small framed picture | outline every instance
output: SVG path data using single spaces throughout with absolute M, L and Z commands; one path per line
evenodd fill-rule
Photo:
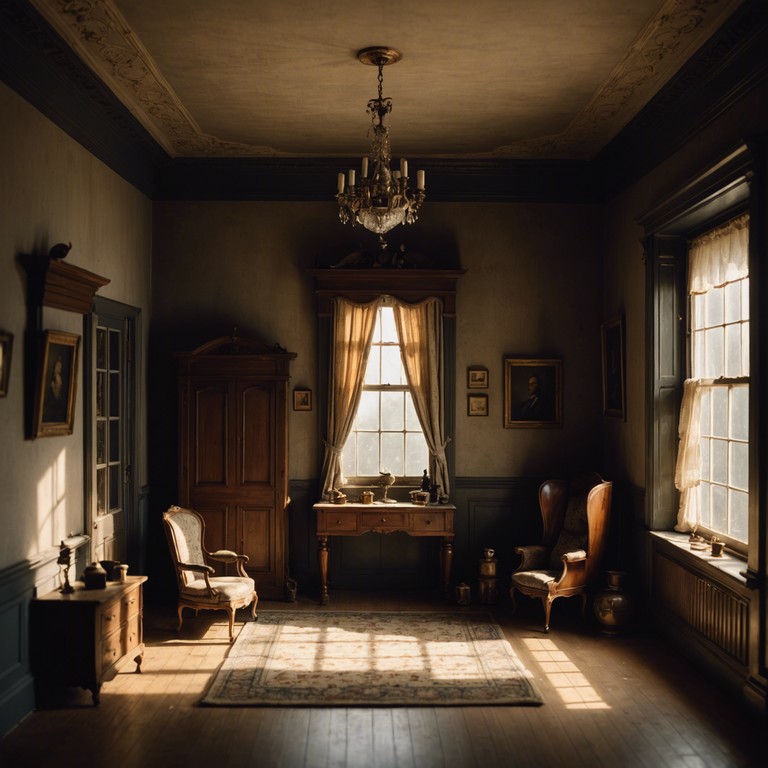
M 477 366 L 467 367 L 467 388 L 474 389 L 487 389 L 489 384 L 488 369 L 484 367 Z
M 293 410 L 298 411 L 312 411 L 312 391 L 307 389 L 295 389 L 293 392 Z
M 12 334 L 0 331 L 0 397 L 6 396 L 8 392 L 13 338 Z
M 504 384 L 504 428 L 542 428 L 562 426 L 562 360 L 556 359 L 506 358 L 504 362 L 505 379 Z
M 35 437 L 67 435 L 72 434 L 73 430 L 77 379 L 80 336 L 56 331 L 46 331 L 43 338 L 42 357 L 39 365 L 35 398 Z
M 467 410 L 468 416 L 488 416 L 488 396 L 484 394 L 469 394 L 467 397 Z
M 603 416 L 626 419 L 625 395 L 625 364 L 624 341 L 624 326 L 623 315 L 604 322 L 601 327 Z

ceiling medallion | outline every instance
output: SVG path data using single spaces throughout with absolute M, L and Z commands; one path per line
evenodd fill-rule
M 342 223 L 360 224 L 368 230 L 378 234 L 381 248 L 387 249 L 383 235 L 396 226 L 403 223 L 412 224 L 417 218 L 417 213 L 425 198 L 425 171 L 417 170 L 415 191 L 410 189 L 407 162 L 404 158 L 400 160 L 399 169 L 391 169 L 391 156 L 389 130 L 385 123 L 385 119 L 392 109 L 392 99 L 382 95 L 383 85 L 383 67 L 397 62 L 403 57 L 399 51 L 385 47 L 373 47 L 360 50 L 356 56 L 363 64 L 378 66 L 378 97 L 370 100 L 367 106 L 373 134 L 370 154 L 362 158 L 361 172 L 359 182 L 355 169 L 350 169 L 346 178 L 343 173 L 338 173 L 338 191 L 336 198 L 339 204 L 339 216 Z

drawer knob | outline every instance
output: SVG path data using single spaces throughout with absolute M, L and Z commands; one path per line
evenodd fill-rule
M 383 516 L 380 520 L 381 523 L 386 523 L 387 521 L 388 520 L 384 517 Z
M 342 524 L 342 519 L 341 521 L 340 519 L 336 521 L 337 526 Z
M 426 522 L 426 525 L 431 525 L 432 521 L 431 519 L 428 519 L 424 522 Z

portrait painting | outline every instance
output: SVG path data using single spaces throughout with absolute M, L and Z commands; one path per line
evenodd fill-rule
M 505 358 L 504 363 L 504 428 L 562 427 L 562 361 L 558 359 L 518 358 Z
M 624 327 L 623 316 L 619 316 L 601 324 L 603 416 L 626 419 L 625 392 L 625 363 L 624 340 Z
M 303 389 L 295 389 L 293 393 L 293 409 L 296 411 L 312 411 L 312 394 L 311 390 Z
M 80 337 L 73 334 L 55 331 L 46 331 L 43 338 L 42 351 L 38 373 L 35 403 L 35 437 L 71 435 L 73 431 Z

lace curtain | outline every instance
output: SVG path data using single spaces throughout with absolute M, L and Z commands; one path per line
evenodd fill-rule
M 711 289 L 748 276 L 748 244 L 749 216 L 745 214 L 691 241 L 689 253 L 688 293 L 705 293 Z M 675 486 L 680 492 L 680 504 L 675 530 L 686 532 L 691 530 L 698 522 L 697 489 L 700 482 L 701 458 L 700 454 L 701 378 L 693 378 L 685 381 L 678 428 L 679 444 L 675 475 Z

